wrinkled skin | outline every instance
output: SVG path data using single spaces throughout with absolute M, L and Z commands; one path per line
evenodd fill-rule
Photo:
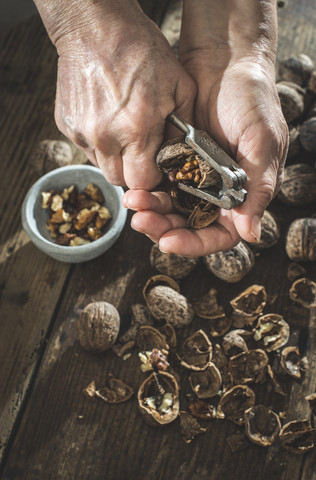
M 242 238 L 251 242 L 260 237 L 260 219 L 265 209 L 279 188 L 287 146 L 287 129 L 281 111 L 275 87 L 274 67 L 276 42 L 275 29 L 274 0 L 259 0 L 254 8 L 252 0 L 223 0 L 227 5 L 220 5 L 212 0 L 185 0 L 180 45 L 180 61 L 178 61 L 160 31 L 141 11 L 136 1 L 87 0 L 83 2 L 67 0 L 61 5 L 55 0 L 35 0 L 59 56 L 55 117 L 59 129 L 84 150 L 90 160 L 100 168 L 110 183 L 129 187 L 123 199 L 123 205 L 137 212 L 132 219 L 132 227 L 148 236 L 160 246 L 161 250 L 191 256 L 203 255 L 232 247 Z M 244 205 L 232 211 L 222 211 L 217 222 L 208 228 L 195 231 L 188 229 L 184 219 L 173 212 L 170 197 L 157 187 L 162 179 L 155 164 L 155 154 L 166 137 L 179 133 L 166 124 L 167 115 L 174 110 L 184 118 L 210 133 L 237 161 L 247 174 L 248 198 Z M 249 28 L 237 29 L 239 9 L 248 14 Z

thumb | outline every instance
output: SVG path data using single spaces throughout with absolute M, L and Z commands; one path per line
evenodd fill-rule
M 267 184 L 259 186 L 250 182 L 247 191 L 247 198 L 243 205 L 233 210 L 232 217 L 237 231 L 242 239 L 248 242 L 257 242 L 260 240 L 261 232 L 261 219 L 265 210 L 269 204 L 273 197 L 274 189 L 272 185 Z

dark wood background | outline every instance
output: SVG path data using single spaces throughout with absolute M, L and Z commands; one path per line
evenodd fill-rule
M 123 324 L 129 320 L 131 304 L 142 302 L 142 288 L 149 277 L 155 273 L 149 262 L 150 241 L 130 228 L 128 221 L 118 242 L 100 258 L 80 265 L 62 264 L 46 256 L 35 248 L 21 228 L 20 210 L 24 196 L 37 177 L 30 160 L 40 140 L 62 138 L 55 125 L 53 116 L 56 70 L 56 53 L 47 36 L 39 18 L 36 16 L 0 37 L 0 220 L 0 451 L 2 480 L 74 480 L 178 479 L 183 480 L 253 479 L 316 480 L 316 449 L 304 456 L 296 456 L 273 446 L 267 449 L 252 445 L 240 452 L 232 453 L 226 441 L 228 436 L 240 429 L 229 421 L 214 421 L 207 424 L 208 431 L 188 445 L 181 438 L 178 421 L 161 429 L 149 428 L 141 419 L 135 397 L 125 404 L 111 405 L 84 397 L 81 390 L 94 379 L 99 386 L 108 373 L 118 376 L 136 390 L 144 377 L 140 370 L 136 351 L 126 362 L 109 352 L 101 355 L 89 354 L 81 349 L 77 341 L 76 322 L 81 309 L 91 301 L 104 300 L 113 303 L 119 309 Z M 212 287 L 217 289 L 219 302 L 224 306 L 243 289 L 254 283 L 264 285 L 272 301 L 265 310 L 282 314 L 290 324 L 292 333 L 291 342 L 298 344 L 309 360 L 310 367 L 302 382 L 291 382 L 287 398 L 281 400 L 262 384 L 256 389 L 257 401 L 288 411 L 288 419 L 305 418 L 309 411 L 304 395 L 316 391 L 316 313 L 295 307 L 288 295 L 290 284 L 286 277 L 288 262 L 284 247 L 284 236 L 288 225 L 295 218 L 313 213 L 313 208 L 288 208 L 275 199 L 270 206 L 281 225 L 281 237 L 278 244 L 257 257 L 254 269 L 238 284 L 226 284 L 208 272 L 202 261 L 190 277 L 181 281 L 181 291 L 191 299 Z M 298 53 L 307 53 L 316 61 L 316 13 L 314 0 L 288 0 L 287 5 L 279 11 L 279 59 Z M 180 2 L 157 2 L 148 0 L 141 2 L 144 9 L 162 28 L 169 40 L 176 38 L 179 28 Z M 308 277 L 316 280 L 315 262 L 306 265 Z M 184 380 L 182 396 L 188 387 Z M 195 321 L 194 330 L 202 323 Z

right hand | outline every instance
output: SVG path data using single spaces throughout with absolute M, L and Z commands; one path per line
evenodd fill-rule
M 67 32 L 59 33 L 55 43 L 59 54 L 55 117 L 58 128 L 85 152 L 90 161 L 101 169 L 105 177 L 110 183 L 136 189 L 151 190 L 159 184 L 161 177 L 155 163 L 155 156 L 164 139 L 166 117 L 175 109 L 186 119 L 192 119 L 193 104 L 196 92 L 195 84 L 177 60 L 168 43 L 156 25 L 132 2 L 118 1 L 110 12 L 100 13 L 100 2 L 97 16 L 87 15 L 88 21 L 83 22 L 76 19 Z

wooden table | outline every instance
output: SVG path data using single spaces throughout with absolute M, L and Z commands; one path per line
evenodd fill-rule
M 131 229 L 128 222 L 118 242 L 106 253 L 95 261 L 74 265 L 57 262 L 38 251 L 21 228 L 20 210 L 24 196 L 36 178 L 30 159 L 40 140 L 62 138 L 55 126 L 53 116 L 56 68 L 56 54 L 38 17 L 34 17 L 0 37 L 0 123 L 0 194 L 0 249 L 0 453 L 2 460 L 1 479 L 6 480 L 69 480 L 186 479 L 195 480 L 272 479 L 316 480 L 316 449 L 304 456 L 296 456 L 274 447 L 265 449 L 252 445 L 240 452 L 232 453 L 225 439 L 240 428 L 228 421 L 214 421 L 207 424 L 208 431 L 187 445 L 180 436 L 178 421 L 162 429 L 149 428 L 141 419 L 135 397 L 125 404 L 111 405 L 84 397 L 82 390 L 94 379 L 99 386 L 109 372 L 137 389 L 144 376 L 140 370 L 136 351 L 126 362 L 109 352 L 99 355 L 88 353 L 81 348 L 77 339 L 76 322 L 81 309 L 91 301 L 104 300 L 113 303 L 119 310 L 123 323 L 130 318 L 131 304 L 143 302 L 141 290 L 146 280 L 156 272 L 149 264 L 150 241 Z M 266 286 L 270 299 L 276 294 L 276 300 L 268 306 L 273 312 L 283 314 L 291 326 L 292 342 L 297 342 L 309 358 L 310 366 L 302 382 L 292 382 L 289 395 L 281 402 L 263 383 L 257 390 L 257 401 L 287 409 L 288 419 L 305 418 L 309 410 L 303 395 L 316 391 L 316 313 L 298 308 L 289 300 L 288 292 L 290 284 L 286 277 L 288 262 L 284 247 L 284 236 L 291 219 L 313 213 L 311 208 L 288 208 L 276 200 L 270 205 L 281 225 L 281 238 L 278 244 L 257 257 L 255 267 L 242 281 L 235 284 L 224 283 L 208 272 L 202 262 L 189 278 L 181 281 L 181 291 L 191 299 L 212 287 L 217 289 L 219 301 L 224 307 L 238 293 L 254 282 Z M 314 0 L 289 0 L 288 5 L 279 12 L 280 35 L 279 42 L 279 59 L 302 52 L 310 55 L 316 62 L 316 14 Z M 179 2 L 158 1 L 141 2 L 146 12 L 160 25 L 171 42 L 178 34 L 180 17 Z M 306 265 L 309 278 L 315 279 L 315 263 Z M 196 319 L 195 328 L 200 325 Z

